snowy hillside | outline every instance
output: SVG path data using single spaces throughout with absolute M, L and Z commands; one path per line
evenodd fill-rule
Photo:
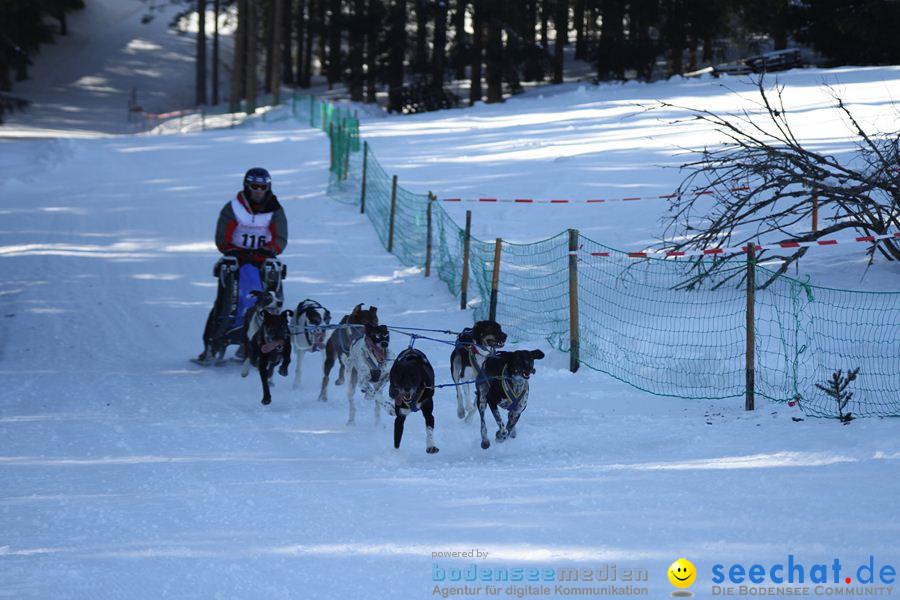
M 360 407 L 356 427 L 348 427 L 344 389 L 332 386 L 328 404 L 316 402 L 322 355 L 307 355 L 300 390 L 278 376 L 271 406 L 260 406 L 259 382 L 231 367 L 199 367 L 186 360 L 198 353 L 203 322 L 215 294 L 213 230 L 218 209 L 236 193 L 246 167 L 266 165 L 289 218 L 287 305 L 312 297 L 340 316 L 361 302 L 378 306 L 382 323 L 457 331 L 472 322 L 440 281 L 403 266 L 383 250 L 365 215 L 326 197 L 328 149 L 325 135 L 292 120 L 268 123 L 253 118 L 241 127 L 186 135 L 152 135 L 8 141 L 0 146 L 0 215 L 0 439 L 0 598 L 432 598 L 466 584 L 464 572 L 476 562 L 482 589 L 484 569 L 618 568 L 647 571 L 646 595 L 661 598 L 673 590 L 665 570 L 682 555 L 699 569 L 694 593 L 710 595 L 714 565 L 784 563 L 789 553 L 804 563 L 900 563 L 895 503 L 900 446 L 895 419 L 859 419 L 844 427 L 831 419 L 802 419 L 799 409 L 764 404 L 751 414 L 735 401 L 689 401 L 651 396 L 586 369 L 571 375 L 567 357 L 537 339 L 518 346 L 544 349 L 517 439 L 481 450 L 477 425 L 459 422 L 451 388 L 436 394 L 436 455 L 425 454 L 422 419 L 410 417 L 400 451 L 392 450 L 390 420 L 374 427 L 370 407 Z M 380 161 L 410 189 L 446 196 L 586 197 L 666 192 L 678 181 L 672 148 L 706 144 L 704 132 L 666 127 L 634 106 L 661 99 L 688 105 L 729 106 L 731 96 L 713 80 L 535 92 L 507 103 L 413 117 L 364 118 L 363 132 Z M 598 240 L 627 249 L 652 243 L 661 206 L 635 202 L 593 206 L 476 206 L 477 235 L 530 241 L 575 225 Z M 823 145 L 841 148 L 840 122 L 825 124 L 825 102 L 811 84 L 836 76 L 873 120 L 888 114 L 897 88 L 895 68 L 795 73 L 792 86 Z M 828 247 L 802 264 L 813 275 L 852 289 L 859 283 L 858 255 Z M 420 340 L 442 384 L 449 381 L 449 346 Z M 862 285 L 897 290 L 897 265 L 877 265 Z M 565 597 L 589 583 L 568 584 L 558 594 L 555 582 L 544 597 Z M 505 589 L 530 582 L 501 582 L 499 597 L 538 597 Z M 396 353 L 409 342 L 395 332 L 390 345 Z M 437 556 L 476 549 L 487 557 Z

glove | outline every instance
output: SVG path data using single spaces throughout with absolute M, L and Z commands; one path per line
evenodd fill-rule
M 255 251 L 237 247 L 232 248 L 228 249 L 223 253 L 223 255 L 237 258 L 241 261 L 251 258 Z

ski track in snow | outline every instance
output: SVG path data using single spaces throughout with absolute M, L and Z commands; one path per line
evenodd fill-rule
M 437 456 L 424 453 L 424 427 L 416 414 L 409 419 L 401 450 L 392 450 L 388 417 L 375 429 L 370 408 L 361 407 L 357 426 L 348 429 L 344 389 L 331 386 L 329 404 L 316 402 L 322 355 L 307 355 L 301 390 L 278 376 L 272 405 L 263 409 L 256 377 L 241 379 L 235 366 L 199 368 L 186 361 L 200 348 L 200 330 L 214 293 L 212 231 L 218 208 L 231 196 L 253 148 L 253 161 L 270 166 L 289 217 L 292 240 L 286 252 L 288 306 L 310 296 L 341 315 L 360 302 L 377 305 L 383 323 L 458 330 L 469 321 L 440 282 L 403 267 L 381 249 L 365 217 L 324 197 L 326 140 L 321 133 L 287 123 L 169 138 L 145 136 L 80 142 L 47 180 L 4 183 L 2 209 L 11 211 L 0 242 L 5 277 L 0 292 L 3 322 L 0 467 L 4 593 L 12 597 L 278 598 L 429 597 L 433 585 L 431 551 L 479 549 L 492 553 L 485 566 L 559 566 L 609 563 L 661 573 L 680 554 L 703 566 L 714 561 L 780 559 L 787 553 L 825 559 L 827 554 L 897 556 L 893 506 L 895 458 L 900 452 L 891 420 L 869 419 L 844 427 L 823 419 L 792 423 L 790 409 L 767 406 L 745 415 L 736 402 L 690 402 L 650 397 L 591 372 L 567 373 L 567 357 L 553 351 L 540 362 L 517 439 L 481 451 L 476 425 L 458 422 L 452 389 L 437 393 Z M 449 381 L 449 346 L 420 340 L 441 381 Z M 669 588 L 663 577 L 651 576 L 649 587 L 660 594 Z M 463 560 L 434 559 L 442 566 L 467 565 Z M 393 334 L 394 350 L 406 346 L 407 338 Z M 89 176 L 101 164 L 104 177 Z

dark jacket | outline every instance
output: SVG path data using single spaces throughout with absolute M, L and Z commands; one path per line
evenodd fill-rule
M 288 229 L 286 216 L 284 211 L 274 194 L 269 193 L 259 207 L 255 211 L 252 204 L 245 199 L 243 192 L 238 192 L 236 199 L 250 215 L 260 215 L 268 213 L 272 213 L 268 228 L 270 233 L 267 244 L 256 249 L 266 253 L 280 255 L 288 244 Z M 239 223 L 232 206 L 232 202 L 228 202 L 223 207 L 220 212 L 216 228 L 215 237 L 216 246 L 220 252 L 227 253 L 236 251 L 247 252 L 247 250 L 234 243 L 232 236 Z

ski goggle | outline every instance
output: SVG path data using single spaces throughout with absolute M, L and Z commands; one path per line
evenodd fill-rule
M 269 187 L 268 184 L 262 184 L 250 183 L 249 185 L 248 183 L 248 188 L 252 190 L 261 190 L 263 191 L 268 190 Z
M 245 178 L 244 182 L 253 189 L 268 189 L 271 183 L 271 177 L 267 175 L 248 174 Z M 258 184 L 262 187 L 252 188 L 253 184 Z

